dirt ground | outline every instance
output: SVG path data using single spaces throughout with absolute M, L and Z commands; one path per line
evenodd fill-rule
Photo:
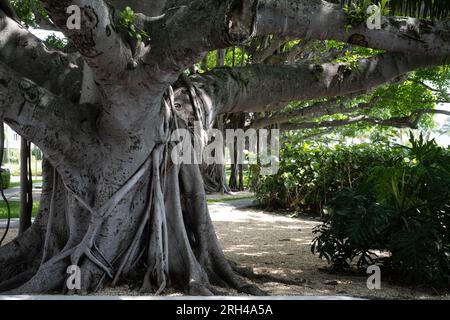
M 6 236 L 4 241 L 3 244 L 5 244 L 11 241 L 17 236 L 18 230 L 19 229 L 10 229 Z M 0 237 L 2 237 L 5 230 L 4 229 L 0 229 Z
M 303 278 L 306 282 L 300 286 L 279 284 L 274 282 L 264 283 L 258 283 L 259 287 L 273 295 L 346 295 L 357 297 L 379 299 L 450 299 L 450 295 L 438 296 L 419 288 L 398 286 L 387 283 L 381 277 L 381 290 L 368 290 L 366 283 L 368 277 L 337 274 L 331 274 L 318 270 L 327 266 L 326 262 L 311 253 L 312 229 L 321 223 L 315 219 L 303 218 L 291 218 L 250 208 L 244 209 L 236 209 L 210 205 L 211 215 L 224 250 L 229 259 L 243 265 L 253 267 L 255 272 L 272 274 L 293 279 Z
M 291 218 L 281 215 L 261 211 L 253 208 L 237 209 L 229 203 L 214 203 L 209 206 L 212 219 L 224 251 L 228 258 L 244 266 L 252 267 L 256 273 L 263 273 L 291 279 L 305 279 L 303 285 L 287 285 L 274 282 L 265 283 L 258 281 L 257 285 L 271 295 L 287 296 L 294 295 L 314 295 L 318 296 L 337 295 L 377 299 L 450 299 L 450 295 L 435 295 L 430 291 L 415 287 L 397 286 L 382 280 L 381 290 L 369 290 L 366 285 L 367 277 L 327 273 L 318 269 L 325 267 L 326 263 L 310 252 L 310 244 L 313 237 L 312 229 L 320 223 L 316 220 L 307 218 Z M 138 295 L 137 291 L 131 291 L 126 287 L 122 286 L 104 290 L 98 294 L 107 295 Z M 8 236 L 9 240 L 13 239 L 17 231 L 13 229 Z M 180 295 L 172 291 L 169 295 Z M 234 291 L 228 294 L 236 294 Z

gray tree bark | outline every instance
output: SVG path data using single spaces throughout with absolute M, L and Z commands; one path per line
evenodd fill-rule
M 228 287 L 252 294 L 263 294 L 234 271 L 220 248 L 208 211 L 201 173 L 198 165 L 172 163 L 169 156 L 174 144 L 167 139 L 176 128 L 190 128 L 190 119 L 203 119 L 203 130 L 207 130 L 218 114 L 275 110 L 289 101 L 339 96 L 365 91 L 392 80 L 414 69 L 441 64 L 450 51 L 445 37 L 448 27 L 438 23 L 419 33 L 420 39 L 410 39 L 395 16 L 387 21 L 386 29 L 377 31 L 358 29 L 350 31 L 364 36 L 364 45 L 392 51 L 361 61 L 356 69 L 349 69 L 343 64 L 306 62 L 299 65 L 272 66 L 254 65 L 232 68 L 222 68 L 188 77 L 199 99 L 193 104 L 185 81 L 176 81 L 185 70 L 203 59 L 207 51 L 239 45 L 253 37 L 274 34 L 281 36 L 323 38 L 322 31 L 326 31 L 326 38 L 352 42 L 352 38 L 344 35 L 345 18 L 338 7 L 322 1 L 261 1 L 229 0 L 157 1 L 152 8 L 141 2 L 137 3 L 144 13 L 136 15 L 136 24 L 150 34 L 150 40 L 138 44 L 119 28 L 116 9 L 102 1 L 42 1 L 52 20 L 68 37 L 79 53 L 68 54 L 47 48 L 26 30 L 0 11 L 0 110 L 4 121 L 25 138 L 37 145 L 45 154 L 43 191 L 38 215 L 33 225 L 15 240 L 0 248 L 0 292 L 9 294 L 63 291 L 68 265 L 78 265 L 81 269 L 83 292 L 98 290 L 105 285 L 114 285 L 132 273 L 140 275 L 142 290 L 160 294 L 166 287 L 174 287 L 195 295 L 217 293 L 212 285 Z M 79 31 L 66 29 L 66 6 L 76 3 L 82 10 L 82 27 Z M 121 9 L 127 1 L 113 1 Z M 422 55 L 403 55 L 413 51 Z

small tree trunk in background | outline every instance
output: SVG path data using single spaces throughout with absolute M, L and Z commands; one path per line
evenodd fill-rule
M 30 178 L 31 172 L 30 164 L 29 160 L 31 159 L 30 154 L 30 143 L 26 139 L 22 138 L 21 140 L 20 161 L 20 215 L 19 230 L 19 234 L 21 234 L 27 230 L 31 226 L 32 206 L 32 179 Z
M 231 154 L 232 159 L 231 170 L 229 181 L 228 185 L 232 192 L 233 191 L 238 191 L 238 170 L 237 159 L 238 161 L 237 153 L 237 149 L 238 145 L 236 141 L 234 141 L 234 154 Z
M 4 152 L 5 133 L 4 132 L 4 125 L 3 121 L 0 121 L 0 168 L 3 166 Z M 0 189 L 3 197 L 3 191 L 5 183 L 3 180 L 3 178 L 1 175 L 1 169 L 0 172 Z
M 228 193 L 229 189 L 227 185 L 226 176 L 226 169 L 224 164 L 216 164 L 216 165 L 220 171 L 220 180 L 221 186 L 220 190 L 221 194 Z M 225 48 L 217 51 L 217 62 L 216 60 L 217 67 L 221 67 L 225 65 L 226 52 Z M 224 130 L 224 115 L 220 115 L 217 120 L 217 127 L 223 134 Z M 225 148 L 223 151 L 225 152 Z
M 217 61 L 216 63 L 218 67 L 224 66 L 225 64 L 226 50 L 224 49 L 222 49 L 217 51 Z
M 221 188 L 220 187 L 220 192 L 221 194 L 228 193 L 230 191 L 227 185 L 226 176 L 226 169 L 225 164 L 215 164 L 215 165 L 219 171 Z M 220 115 L 217 120 L 217 127 L 223 134 L 224 130 L 224 116 Z M 225 155 L 225 147 L 223 147 L 223 151 Z M 221 53 L 224 50 L 220 50 Z
M 4 160 L 5 163 L 9 163 L 10 161 L 9 147 L 9 143 L 5 140 L 5 136 L 6 136 L 4 123 L 3 120 L 1 125 L 2 127 L 1 131 L 3 136 L 3 146 L 4 152 L 3 157 L 5 157 L 1 160 Z M 3 162 L 2 163 L 3 165 Z
M 240 178 L 239 169 L 240 165 L 237 164 L 238 158 L 238 147 L 237 141 L 235 138 L 234 145 L 234 154 L 230 155 L 233 159 L 231 167 L 231 173 L 229 181 L 229 188 L 233 191 L 238 191 L 242 190 L 239 182 Z M 239 114 L 235 114 L 231 115 L 231 120 L 229 128 L 232 129 L 240 129 L 244 128 L 245 124 L 246 116 L 243 112 Z M 244 146 L 246 146 L 246 142 L 244 140 Z M 239 150 L 239 151 L 243 152 L 245 150 Z
M 239 164 L 238 173 L 239 171 L 239 186 L 238 184 L 239 191 L 243 191 L 244 189 L 243 171 L 243 164 Z
M 204 59 L 201 62 L 201 69 L 205 72 L 207 72 L 209 70 L 208 65 L 208 55 L 206 55 Z
M 243 191 L 244 188 L 243 183 L 243 164 L 237 164 L 237 144 L 235 140 L 234 145 L 235 154 L 232 155 L 234 160 L 231 166 L 231 174 L 229 182 L 229 186 L 231 190 L 236 191 Z M 245 124 L 245 113 L 240 113 L 242 114 L 232 115 L 232 129 L 239 129 L 244 128 Z M 241 48 L 242 52 L 241 60 L 239 62 L 239 66 L 243 67 L 245 64 L 245 55 L 244 50 L 245 49 Z M 236 47 L 233 47 L 232 65 L 235 66 L 237 62 L 236 59 Z
M 227 193 L 230 191 L 227 185 L 226 176 L 226 169 L 224 164 L 212 164 L 203 168 L 203 174 L 205 182 L 205 188 L 207 192 L 212 193 L 219 192 L 222 194 Z M 226 50 L 222 49 L 217 51 L 216 67 L 220 67 L 225 65 Z M 215 128 L 224 133 L 224 115 L 219 115 L 215 121 Z M 205 70 L 206 66 L 201 68 Z
M 5 138 L 4 125 L 3 121 L 0 121 L 0 157 L 0 165 L 3 165 L 3 159 L 5 158 L 4 151 L 4 144 Z
M 232 50 L 232 66 L 233 68 L 236 64 L 236 47 L 233 47 Z
M 222 194 L 227 193 L 230 191 L 227 185 L 226 176 L 226 169 L 224 164 L 217 163 L 209 165 L 206 165 L 202 167 L 206 193 L 214 193 L 218 192 Z M 221 132 L 224 133 L 224 118 L 222 114 L 216 118 L 215 126 L 214 127 Z M 225 152 L 225 148 L 223 145 L 223 152 Z

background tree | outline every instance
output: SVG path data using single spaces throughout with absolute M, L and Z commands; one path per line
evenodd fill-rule
M 32 190 L 32 183 L 31 160 L 31 144 L 25 139 L 21 139 L 20 158 L 20 213 L 19 234 L 23 233 L 31 226 L 32 222 L 32 209 L 33 205 Z
M 82 291 L 97 290 L 107 283 L 116 284 L 124 275 L 137 274 L 143 290 L 159 293 L 169 286 L 194 294 L 211 294 L 217 292 L 211 284 L 232 288 L 257 295 L 262 293 L 238 275 L 222 253 L 208 213 L 201 173 L 197 165 L 171 163 L 169 156 L 173 145 L 168 139 L 175 128 L 192 129 L 193 120 L 200 121 L 206 131 L 219 114 L 265 113 L 256 117 L 265 119 L 291 102 L 302 101 L 297 107 L 305 113 L 328 116 L 327 104 L 315 105 L 309 103 L 335 98 L 332 107 L 348 113 L 347 108 L 366 109 L 378 96 L 369 96 L 349 106 L 350 98 L 369 94 L 383 84 L 402 81 L 408 73 L 419 68 L 443 65 L 450 53 L 449 28 L 447 21 L 398 17 L 405 9 L 393 7 L 392 16 L 383 18 L 382 30 L 367 29 L 359 14 L 368 1 L 358 2 L 346 9 L 339 4 L 318 0 L 301 1 L 259 0 L 216 0 L 100 1 L 48 1 L 28 1 L 28 10 L 21 20 L 42 15 L 42 22 L 62 31 L 69 42 L 63 51 L 44 44 L 4 12 L 0 12 L 0 108 L 4 121 L 25 138 L 39 146 L 46 158 L 43 170 L 43 189 L 39 213 L 33 225 L 18 238 L 0 249 L 0 291 L 11 293 L 38 293 L 62 289 L 68 265 L 79 265 L 82 272 Z M 217 68 L 206 72 L 183 76 L 187 70 L 204 59 L 208 52 L 247 44 L 251 42 L 262 58 L 249 65 Z M 300 125 L 315 128 L 337 122 L 399 125 L 410 124 L 411 119 L 387 114 L 377 118 L 370 114 L 355 118 L 335 119 Z M 331 40 L 378 50 L 341 58 L 342 49 L 325 48 L 326 52 L 304 48 L 324 45 L 316 41 Z M 68 29 L 66 8 L 73 3 L 81 8 L 82 29 Z M 424 6 L 410 12 L 423 18 L 442 17 L 448 5 L 431 10 Z M 423 113 L 439 111 L 415 111 L 413 122 Z

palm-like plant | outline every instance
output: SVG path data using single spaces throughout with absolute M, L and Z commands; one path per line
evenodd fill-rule
M 331 205 L 331 215 L 327 222 L 315 230 L 316 236 L 312 249 L 330 262 L 335 269 L 348 267 L 355 258 L 359 267 L 372 263 L 371 250 L 382 250 L 389 251 L 391 255 L 387 262 L 389 266 L 400 272 L 403 279 L 430 283 L 434 285 L 447 286 L 450 273 L 450 189 L 450 153 L 436 144 L 434 140 L 426 141 L 421 135 L 417 140 L 411 135 L 410 146 L 405 147 L 408 159 L 399 158 L 392 166 L 381 166 L 373 170 L 370 179 L 357 190 L 344 190 L 338 193 Z

